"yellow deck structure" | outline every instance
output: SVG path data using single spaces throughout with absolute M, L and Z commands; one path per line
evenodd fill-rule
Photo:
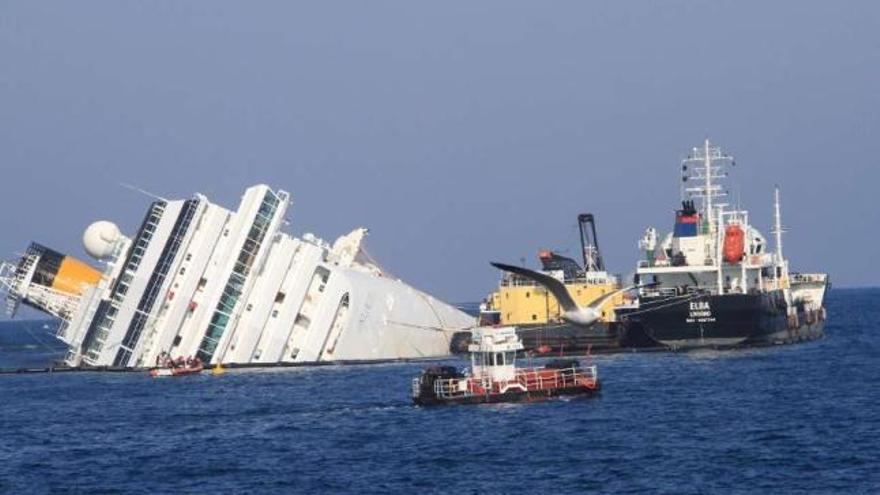
M 489 296 L 489 309 L 500 312 L 501 325 L 532 325 L 561 322 L 561 312 L 557 299 L 542 286 L 514 278 L 505 278 L 497 291 Z M 574 281 L 565 284 L 574 300 L 580 305 L 586 306 L 604 294 L 617 290 L 619 286 L 616 282 L 590 283 L 583 281 Z M 615 315 L 613 308 L 623 303 L 623 294 L 618 294 L 604 303 L 600 308 L 604 321 L 614 321 Z

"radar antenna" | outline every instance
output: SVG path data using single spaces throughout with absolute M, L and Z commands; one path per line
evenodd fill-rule
M 725 170 L 726 165 L 735 165 L 733 157 L 722 152 L 720 148 L 711 144 L 709 139 L 705 139 L 703 146 L 693 148 L 688 156 L 682 162 L 682 183 L 687 184 L 683 188 L 683 199 L 700 199 L 702 203 L 702 215 L 706 220 L 710 230 L 714 225 L 714 208 L 723 205 L 715 203 L 715 199 L 727 196 L 727 193 L 717 181 L 728 176 Z

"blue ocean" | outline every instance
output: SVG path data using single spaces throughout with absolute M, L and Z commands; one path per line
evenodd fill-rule
M 595 356 L 604 388 L 601 397 L 530 404 L 420 408 L 409 405 L 410 381 L 425 363 L 231 371 L 225 374 L 154 380 L 142 373 L 0 374 L 0 493 L 476 493 L 879 493 L 880 485 L 880 289 L 834 290 L 829 294 L 826 339 L 804 344 L 723 352 L 635 353 Z M 0 368 L 46 365 L 63 352 L 40 321 L 0 325 Z

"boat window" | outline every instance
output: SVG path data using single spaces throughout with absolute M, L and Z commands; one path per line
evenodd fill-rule
M 513 364 L 515 359 L 515 351 L 510 351 L 505 353 L 505 358 L 506 364 Z

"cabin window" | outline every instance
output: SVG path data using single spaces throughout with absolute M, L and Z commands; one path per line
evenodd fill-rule
M 185 257 L 186 262 L 187 261 L 190 261 L 192 257 L 192 255 L 191 253 L 187 253 Z
M 179 272 L 180 275 L 184 275 L 186 270 L 185 267 L 181 267 L 180 271 Z
M 536 314 L 532 314 L 532 320 L 535 321 L 537 320 L 537 316 Z
M 530 293 L 528 292 L 526 292 L 525 295 L 526 298 L 529 298 L 530 297 Z
M 275 299 L 275 303 L 279 304 L 284 302 L 285 296 L 286 296 L 284 292 L 280 292 L 280 290 L 276 295 Z

